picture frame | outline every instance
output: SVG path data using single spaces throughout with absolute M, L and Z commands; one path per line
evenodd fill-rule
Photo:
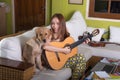
M 71 4 L 78 4 L 82 5 L 83 4 L 83 0 L 69 0 L 68 3 Z

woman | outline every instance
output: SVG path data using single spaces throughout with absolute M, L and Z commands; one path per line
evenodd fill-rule
M 51 41 L 50 39 L 47 40 L 45 46 L 44 44 L 43 49 L 56 52 L 61 52 L 67 54 L 69 54 L 71 51 L 70 47 L 60 48 L 55 47 L 50 45 L 49 42 L 56 41 L 60 41 L 58 42 L 64 41 L 67 37 L 71 36 L 70 35 L 67 30 L 65 20 L 62 14 L 55 14 L 51 19 L 51 25 L 50 23 L 51 27 L 51 30 L 53 34 Z M 85 57 L 84 59 L 83 55 L 79 54 L 76 54 L 76 55 L 68 59 L 68 60 L 64 66 L 64 67 L 69 68 L 73 69 L 72 70 L 72 75 L 71 80 L 79 80 L 79 79 L 84 71 L 85 71 L 86 66 Z

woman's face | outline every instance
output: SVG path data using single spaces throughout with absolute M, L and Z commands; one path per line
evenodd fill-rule
M 58 18 L 56 17 L 54 18 L 53 18 L 51 22 L 51 26 L 55 33 L 57 33 L 59 29 L 59 25 L 60 23 Z

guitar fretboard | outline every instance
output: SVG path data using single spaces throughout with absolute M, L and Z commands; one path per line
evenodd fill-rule
M 91 34 L 89 35 L 85 37 L 84 37 L 76 42 L 71 44 L 70 47 L 72 50 L 74 48 L 85 41 L 87 38 L 90 38 L 94 36 Z

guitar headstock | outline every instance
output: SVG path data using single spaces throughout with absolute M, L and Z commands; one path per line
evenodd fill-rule
M 94 31 L 93 29 L 92 35 L 94 36 L 98 35 L 100 31 L 98 30 L 100 29 L 95 29 Z

